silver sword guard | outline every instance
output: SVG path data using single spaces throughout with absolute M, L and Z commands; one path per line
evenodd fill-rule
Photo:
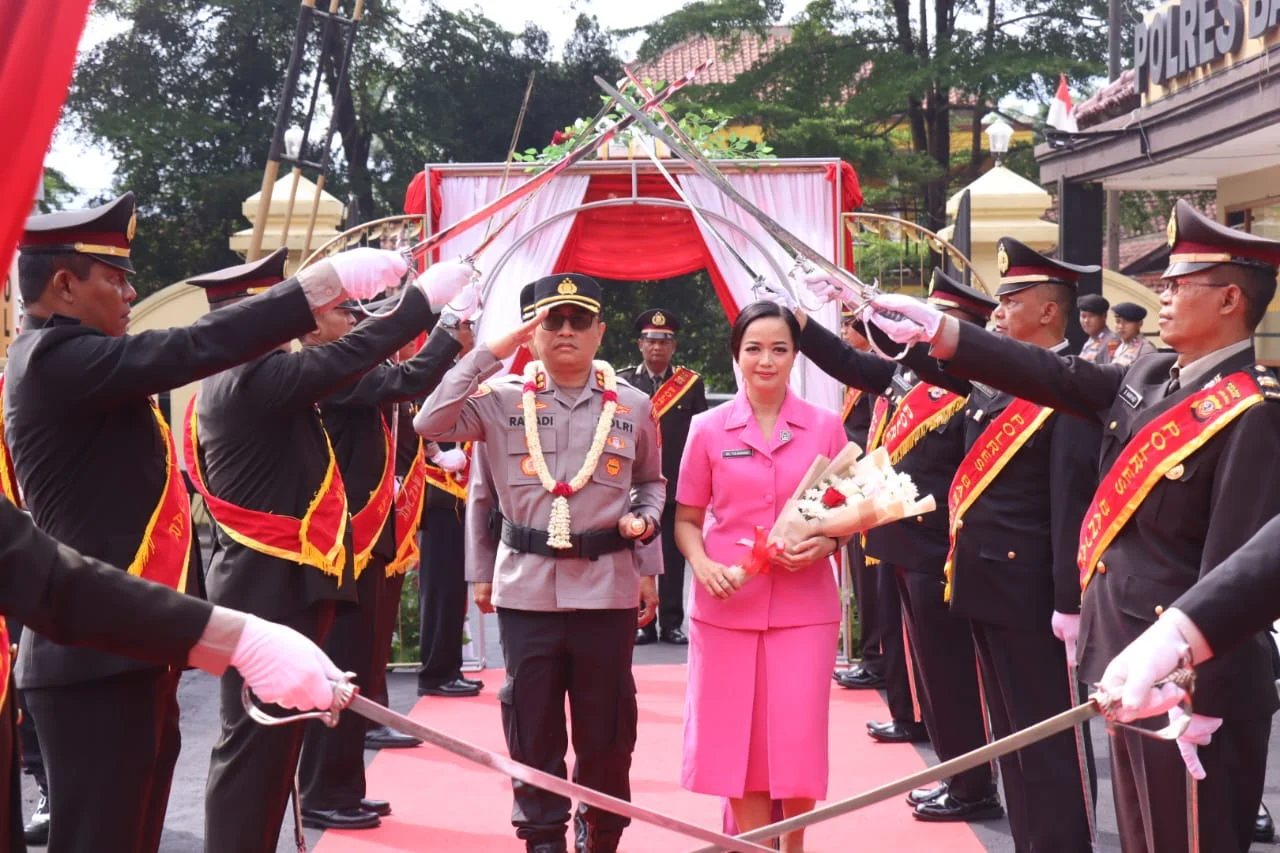
M 354 682 L 355 674 L 347 671 L 340 680 L 333 683 L 333 700 L 328 708 L 282 716 L 271 714 L 258 705 L 248 684 L 243 684 L 241 692 L 242 703 L 247 715 L 257 723 L 267 726 L 278 726 L 311 720 L 318 720 L 331 728 L 336 726 L 341 711 L 347 707 L 358 692 L 358 688 Z
M 1195 671 L 1187 659 L 1179 668 L 1155 685 L 1173 684 L 1183 690 L 1183 697 L 1176 705 L 1184 712 L 1179 720 L 1170 722 L 1165 726 L 1157 730 L 1148 729 L 1134 724 L 1121 722 L 1115 718 L 1116 711 L 1120 703 L 1120 697 L 1112 696 L 1099 685 L 1094 685 L 1095 691 L 1089 698 L 1096 704 L 1106 720 L 1108 728 L 1121 728 L 1131 730 L 1144 736 L 1162 740 L 1172 741 L 1183 735 L 1189 726 L 1192 718 L 1192 705 L 1191 700 L 1195 683 Z

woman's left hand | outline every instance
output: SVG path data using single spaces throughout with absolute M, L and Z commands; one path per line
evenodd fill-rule
M 829 537 L 822 535 L 814 535 L 802 541 L 797 546 L 789 547 L 779 554 L 773 557 L 773 562 L 791 571 L 797 571 L 806 567 L 816 561 L 829 556 L 836 550 L 836 541 Z

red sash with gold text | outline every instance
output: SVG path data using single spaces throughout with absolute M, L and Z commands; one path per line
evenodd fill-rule
M 860 389 L 852 388 L 847 388 L 844 398 L 841 415 L 841 419 L 842 423 L 847 421 L 853 409 L 861 397 L 863 393 Z
M 387 425 L 385 417 L 381 417 L 385 443 L 384 468 L 378 483 L 368 498 L 363 508 L 353 514 L 351 520 L 354 556 L 354 577 L 358 579 L 371 558 L 372 551 L 389 518 L 395 499 L 394 454 L 391 432 Z
M 1155 486 L 1166 476 L 1175 478 L 1181 475 L 1181 463 L 1250 407 L 1262 401 L 1263 396 L 1254 378 L 1247 371 L 1238 371 L 1217 381 L 1156 416 L 1130 439 L 1099 484 L 1082 524 L 1078 557 L 1082 593 L 1096 571 L 1106 572 L 1100 558 Z
M 673 373 L 654 393 L 651 399 L 651 404 L 655 418 L 660 418 L 682 398 L 699 378 L 699 374 L 685 367 L 676 367 Z
M 964 406 L 966 399 L 944 389 L 921 382 L 912 388 L 902 399 L 889 420 L 880 443 L 888 453 L 892 464 L 896 464 L 929 432 L 944 423 Z
M 954 554 L 958 530 L 962 527 L 962 520 L 967 511 L 1013 457 L 1044 424 L 1053 413 L 1053 409 L 1040 406 L 1021 399 L 1014 399 L 985 429 L 958 466 L 948 494 L 948 507 L 950 518 L 950 545 L 944 569 L 945 580 L 944 601 L 950 601 L 954 574 Z
M 404 573 L 421 559 L 418 537 L 425 500 L 428 465 L 425 456 L 425 443 L 419 436 L 416 453 L 395 497 L 395 510 L 396 558 L 386 568 L 387 577 Z
M 151 401 L 152 412 L 167 450 L 165 484 L 158 502 L 150 517 L 141 543 L 128 569 L 129 573 L 160 583 L 180 591 L 185 590 L 190 557 L 192 530 L 189 498 L 183 479 L 180 475 L 175 443 L 170 429 L 157 405 Z
M 471 443 L 467 442 L 462 445 L 462 449 L 467 456 L 467 463 L 460 472 L 449 472 L 427 461 L 426 466 L 426 482 L 430 485 L 440 489 L 461 500 L 465 500 L 467 496 L 467 485 L 469 478 Z
M 284 560 L 314 567 L 341 580 L 346 557 L 344 537 L 348 520 L 348 504 L 342 479 L 327 435 L 328 465 L 322 481 L 304 516 L 300 518 L 243 508 L 213 495 L 206 484 L 199 464 L 197 401 L 198 395 L 193 395 L 185 413 L 184 447 L 193 483 L 205 500 L 211 515 L 229 537 L 252 550 Z

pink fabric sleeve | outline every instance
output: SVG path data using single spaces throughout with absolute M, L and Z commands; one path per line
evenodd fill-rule
M 705 416 L 698 416 L 693 418 L 680 465 L 679 480 L 676 498 L 677 503 L 705 509 L 711 502 L 711 482 L 710 461 L 706 446 L 706 428 L 709 418 Z

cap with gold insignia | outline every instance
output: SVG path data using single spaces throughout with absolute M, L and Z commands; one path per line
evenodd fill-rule
M 988 320 L 998 304 L 996 300 L 977 289 L 966 285 L 935 267 L 930 284 L 928 302 L 935 307 L 943 309 L 957 309 L 981 319 L 984 323 Z
M 841 317 L 842 323 L 848 323 L 856 320 L 857 316 L 856 311 L 848 305 L 842 302 L 841 305 Z
M 1014 293 L 1039 284 L 1059 284 L 1075 288 L 1081 275 L 1099 272 L 1101 268 L 1096 265 L 1078 265 L 1048 257 L 1012 238 L 1002 237 L 997 245 L 997 261 L 1000 280 L 996 293 L 997 297 Z
M 288 254 L 287 247 L 282 247 L 269 255 L 254 261 L 225 268 L 221 270 L 187 279 L 187 283 L 204 288 L 209 307 L 213 309 L 234 299 L 259 293 L 284 280 L 284 269 Z
M 33 216 L 27 219 L 19 248 L 26 255 L 76 253 L 88 255 L 95 260 L 131 273 L 136 271 L 130 260 L 131 242 L 136 232 L 136 207 L 134 193 L 128 192 L 118 198 L 103 205 L 86 209 L 57 212 Z
M 1147 310 L 1141 306 L 1134 303 L 1117 303 L 1112 309 L 1116 316 L 1126 321 L 1133 322 L 1141 322 L 1147 315 Z
M 1111 306 L 1108 300 L 1099 294 L 1083 294 L 1077 300 L 1077 310 L 1105 317 Z
M 681 328 L 681 322 L 677 316 L 666 310 L 654 308 L 643 312 L 636 317 L 633 324 L 639 337 L 647 339 L 663 339 L 674 338 Z
M 563 305 L 577 306 L 598 314 L 601 308 L 602 289 L 596 280 L 588 276 L 575 273 L 561 273 L 541 278 L 533 282 L 533 311 Z
M 1169 265 L 1163 274 L 1163 278 L 1172 278 L 1198 272 L 1219 264 L 1229 263 L 1275 273 L 1280 266 L 1280 241 L 1266 238 L 1229 228 L 1203 215 L 1185 200 L 1178 199 L 1168 222 L 1167 234 L 1170 247 Z
M 524 286 L 521 290 L 519 296 L 520 316 L 522 321 L 527 321 L 532 319 L 536 313 L 533 306 L 534 284 L 530 283 Z

